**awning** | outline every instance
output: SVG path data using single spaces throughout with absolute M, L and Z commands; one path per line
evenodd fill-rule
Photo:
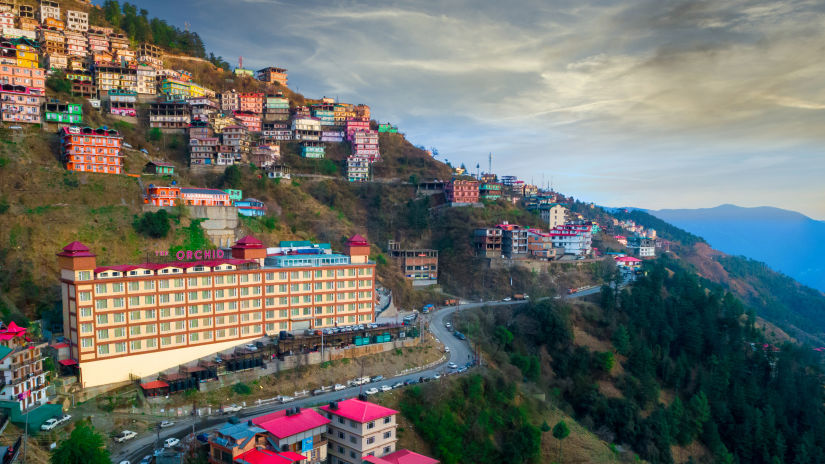
M 154 381 L 148 382 L 140 385 L 142 389 L 147 390 L 162 388 L 168 388 L 169 386 L 166 382 L 158 380 Z
M 78 363 L 79 362 L 73 359 L 66 359 L 58 361 L 60 365 L 67 366 L 77 365 Z

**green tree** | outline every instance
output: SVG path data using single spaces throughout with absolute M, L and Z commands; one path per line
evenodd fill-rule
M 612 342 L 618 353 L 625 355 L 629 355 L 630 342 L 630 338 L 627 329 L 624 325 L 619 325 L 614 332 L 612 338 Z
M 167 236 L 171 226 L 170 225 L 168 214 L 165 210 L 162 209 L 154 213 L 152 212 L 146 212 L 140 217 L 136 216 L 133 225 L 136 231 L 146 236 L 154 238 L 162 238 Z
M 704 424 L 710 419 L 710 408 L 707 397 L 704 392 L 699 392 L 692 397 L 689 401 L 687 410 L 688 432 L 691 438 L 695 438 L 702 434 Z
M 615 364 L 615 361 L 613 353 L 609 351 L 605 352 L 598 352 L 594 354 L 596 365 L 599 370 L 604 373 L 610 373 Z
M 562 461 L 562 441 L 569 436 L 570 431 L 568 427 L 565 422 L 561 419 L 553 428 L 552 433 L 554 437 L 559 441 L 559 446 L 558 450 L 559 460 L 560 464 Z
M 155 142 L 160 141 L 162 137 L 162 133 L 160 129 L 156 127 L 155 128 L 151 128 L 148 135 L 149 140 Z
M 540 427 L 540 430 L 544 433 L 551 431 L 551 428 L 545 419 Z
M 514 336 L 507 328 L 502 325 L 497 325 L 494 332 L 494 337 L 499 343 L 503 347 L 507 347 L 513 342 Z
M 106 448 L 103 436 L 97 433 L 88 421 L 84 420 L 77 423 L 69 438 L 61 441 L 56 448 L 52 451 L 50 459 L 50 464 L 110 464 L 111 460 L 109 452 Z
M 226 168 L 223 177 L 223 185 L 228 188 L 237 189 L 241 187 L 242 178 L 240 168 L 236 165 L 231 165 Z

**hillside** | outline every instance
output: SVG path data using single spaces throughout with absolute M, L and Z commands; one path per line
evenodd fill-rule
M 714 248 L 730 255 L 740 255 L 765 263 L 774 269 L 785 274 L 801 283 L 825 292 L 825 226 L 825 222 L 815 220 L 796 212 L 769 207 L 745 208 L 733 205 L 722 205 L 712 208 L 688 209 L 668 209 L 649 212 L 676 226 L 703 237 Z

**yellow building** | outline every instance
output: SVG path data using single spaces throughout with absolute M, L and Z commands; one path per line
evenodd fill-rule
M 16 46 L 17 66 L 29 68 L 37 68 L 39 63 L 39 57 L 37 49 L 35 47 L 22 43 L 18 43 Z
M 175 262 L 98 267 L 94 254 L 83 244 L 75 241 L 58 254 L 63 305 L 64 333 L 71 342 L 71 357 L 79 363 L 81 385 L 88 387 L 129 380 L 131 376 L 143 377 L 284 330 L 300 330 L 368 323 L 374 321 L 374 301 L 375 263 L 368 260 L 370 247 L 364 238 L 357 235 L 348 240 L 346 254 L 333 254 L 328 247 L 299 242 L 282 242 L 280 247 L 266 249 L 258 239 L 246 236 L 231 248 L 231 258 L 224 258 L 222 250 L 180 251 Z

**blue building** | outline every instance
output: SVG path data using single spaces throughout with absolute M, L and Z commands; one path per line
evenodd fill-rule
M 264 216 L 266 212 L 266 207 L 263 202 L 253 198 L 248 198 L 246 199 L 234 201 L 234 206 L 238 209 L 238 213 L 241 215 L 254 217 L 259 216 Z

